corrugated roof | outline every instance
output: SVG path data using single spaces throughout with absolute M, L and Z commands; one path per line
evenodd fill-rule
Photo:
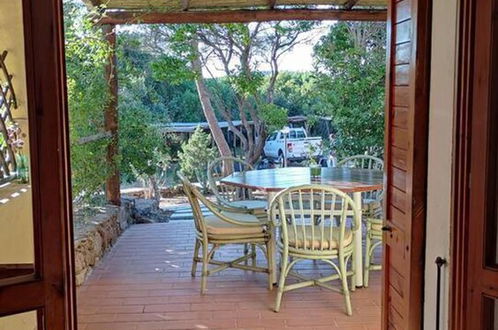
M 203 129 L 209 129 L 209 124 L 206 122 L 173 122 L 171 123 L 156 125 L 156 126 L 160 132 L 165 133 L 187 133 L 194 132 L 199 125 Z M 218 121 L 220 128 L 224 129 L 229 128 L 228 122 L 224 121 Z M 238 120 L 231 121 L 236 128 L 242 125 L 242 122 Z M 248 123 L 252 124 L 252 120 Z

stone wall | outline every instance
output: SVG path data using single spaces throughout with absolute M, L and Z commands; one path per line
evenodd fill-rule
M 132 223 L 131 213 L 132 204 L 128 202 L 124 201 L 122 207 L 112 206 L 106 206 L 101 213 L 94 216 L 81 227 L 75 230 L 75 241 L 74 243 L 75 259 L 76 286 L 81 286 L 94 267 L 102 258 L 107 250 L 112 246 L 123 231 Z
M 126 196 L 145 199 L 151 199 L 151 194 L 150 189 L 142 187 L 135 188 L 127 188 L 121 189 L 122 196 Z M 170 187 L 164 187 L 160 188 L 161 192 L 161 198 L 170 198 L 175 197 L 179 195 L 183 195 L 183 189 L 182 185 L 177 185 Z

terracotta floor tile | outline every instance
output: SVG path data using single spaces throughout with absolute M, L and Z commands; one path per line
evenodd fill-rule
M 208 290 L 206 295 L 200 295 L 200 274 L 195 278 L 190 278 L 190 271 L 194 236 L 193 223 L 186 221 L 175 221 L 163 224 L 134 225 L 127 230 L 95 269 L 82 287 L 78 289 L 78 305 L 80 330 L 204 329 L 308 329 L 376 330 L 380 328 L 381 272 L 371 272 L 370 287 L 352 292 L 353 316 L 345 315 L 343 298 L 340 294 L 317 288 L 307 288 L 285 293 L 280 313 L 272 311 L 277 290 L 270 291 L 266 289 L 267 277 L 263 274 L 229 269 L 209 277 L 207 283 Z M 330 273 L 330 267 L 322 263 L 302 262 L 295 268 L 307 276 L 319 276 Z M 215 258 L 227 259 L 235 258 L 242 253 L 242 246 L 223 247 Z M 264 264 L 264 257 L 258 251 L 258 262 Z

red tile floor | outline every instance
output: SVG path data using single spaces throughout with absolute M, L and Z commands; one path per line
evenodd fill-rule
M 78 314 L 79 330 L 107 329 L 112 330 L 143 329 L 351 329 L 380 329 L 381 272 L 372 272 L 369 288 L 359 289 L 352 294 L 353 316 L 345 315 L 342 295 L 315 287 L 301 289 L 284 294 L 281 311 L 276 313 L 272 311 L 276 290 L 268 291 L 265 274 L 229 269 L 208 278 L 208 293 L 204 296 L 200 296 L 200 277 L 191 278 L 190 273 L 194 234 L 192 221 L 173 221 L 169 223 L 133 225 L 124 233 L 78 291 Z M 330 272 L 329 268 L 321 263 L 303 262 L 297 270 L 304 274 L 319 276 L 323 271 Z M 216 257 L 221 259 L 242 255 L 241 247 L 223 247 Z M 263 262 L 262 254 L 257 260 Z

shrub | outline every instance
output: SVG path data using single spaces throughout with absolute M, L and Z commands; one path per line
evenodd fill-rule
M 206 191 L 208 186 L 207 171 L 208 163 L 216 158 L 217 152 L 215 148 L 211 146 L 211 138 L 209 134 L 203 132 L 201 128 L 197 126 L 197 128 L 189 140 L 183 144 L 180 153 L 179 151 L 180 166 L 182 173 L 191 179 L 195 180 L 200 184 L 204 191 Z

